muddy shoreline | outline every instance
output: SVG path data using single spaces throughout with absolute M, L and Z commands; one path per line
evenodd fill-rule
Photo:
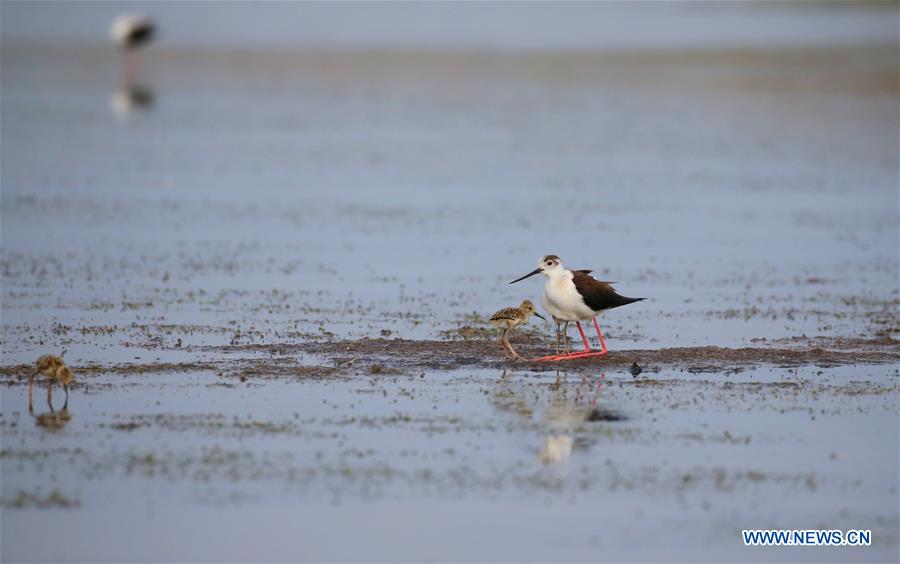
M 104 374 L 131 375 L 162 372 L 181 373 L 209 371 L 239 377 L 279 377 L 326 378 L 337 374 L 366 373 L 374 375 L 411 373 L 422 370 L 451 370 L 463 368 L 517 368 L 535 371 L 550 370 L 627 370 L 636 362 L 644 372 L 678 369 L 693 372 L 716 372 L 741 371 L 763 365 L 783 368 L 805 366 L 829 367 L 868 364 L 900 363 L 900 342 L 891 338 L 876 339 L 836 339 L 790 348 L 780 341 L 771 347 L 753 347 L 731 348 L 710 346 L 612 350 L 604 357 L 555 362 L 511 361 L 500 358 L 497 344 L 492 341 L 429 341 L 398 339 L 369 339 L 291 344 L 237 345 L 194 348 L 202 356 L 216 355 L 215 359 L 184 362 L 162 362 L 102 364 L 86 364 L 78 367 L 78 373 L 85 376 Z M 13 378 L 7 384 L 26 378 L 33 368 L 28 363 L 0 367 L 0 375 Z M 528 359 L 549 353 L 543 344 L 533 339 L 517 345 L 519 354 Z M 318 361 L 311 364 L 299 362 L 292 357 L 297 355 L 311 355 Z M 261 353 L 270 358 L 258 358 Z

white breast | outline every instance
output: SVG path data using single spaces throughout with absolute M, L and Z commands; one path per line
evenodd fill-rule
M 575 321 L 589 319 L 595 315 L 593 311 L 585 305 L 582 297 L 578 292 L 572 280 L 572 272 L 566 271 L 548 277 L 541 302 L 544 308 L 556 318 L 567 321 Z

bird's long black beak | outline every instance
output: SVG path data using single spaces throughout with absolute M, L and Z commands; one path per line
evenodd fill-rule
M 512 284 L 518 282 L 536 274 L 540 274 L 541 270 L 542 269 L 538 268 L 528 274 L 510 282 L 509 284 Z
M 545 321 L 547 320 L 543 317 L 543 316 L 536 312 L 534 312 L 534 315 L 540 318 Z

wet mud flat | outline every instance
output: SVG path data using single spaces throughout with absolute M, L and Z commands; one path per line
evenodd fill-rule
M 639 349 L 611 350 L 602 357 L 544 362 L 533 359 L 556 352 L 554 346 L 547 347 L 532 333 L 516 344 L 522 358 L 516 360 L 503 358 L 498 341 L 480 338 L 446 341 L 391 339 L 332 340 L 315 342 L 248 345 L 231 345 L 177 348 L 178 352 L 195 358 L 188 362 L 167 361 L 96 364 L 82 364 L 78 374 L 91 378 L 98 375 L 138 376 L 147 373 L 173 373 L 214 372 L 222 376 L 237 376 L 243 381 L 254 376 L 265 378 L 327 379 L 338 375 L 367 374 L 410 375 L 432 370 L 485 369 L 489 368 L 510 370 L 630 373 L 635 377 L 643 373 L 670 371 L 731 374 L 768 366 L 777 368 L 857 366 L 900 363 L 900 341 L 889 337 L 874 339 L 788 339 L 762 346 L 737 348 L 717 347 L 677 347 L 665 349 Z M 0 384 L 17 385 L 35 372 L 32 364 L 0 366 Z M 581 349 L 573 343 L 570 350 L 577 352 Z
M 496 340 L 470 339 L 454 341 L 429 341 L 394 339 L 370 339 L 299 344 L 210 347 L 203 350 L 235 354 L 254 352 L 272 355 L 313 354 L 331 358 L 335 366 L 347 366 L 357 363 L 371 368 L 392 370 L 478 368 L 506 366 L 512 368 L 526 366 L 531 370 L 560 369 L 619 371 L 637 364 L 643 370 L 683 369 L 709 372 L 746 369 L 766 364 L 784 367 L 810 365 L 826 367 L 840 365 L 900 362 L 900 341 L 888 337 L 877 339 L 841 339 L 795 340 L 775 342 L 768 346 L 733 348 L 712 346 L 614 350 L 602 357 L 590 359 L 575 359 L 558 362 L 534 362 L 534 358 L 555 353 L 555 346 L 547 346 L 532 334 L 517 345 L 522 360 L 503 360 Z M 582 350 L 582 344 L 573 340 L 569 348 L 574 352 Z

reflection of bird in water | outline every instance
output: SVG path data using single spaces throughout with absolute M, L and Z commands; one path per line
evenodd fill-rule
M 150 109 L 154 103 L 154 94 L 152 90 L 146 86 L 134 85 L 132 86 L 124 86 L 118 89 L 114 94 L 110 103 L 112 111 L 119 119 L 126 119 L 135 113 Z
M 569 390 L 561 386 L 555 388 L 549 405 L 545 412 L 545 417 L 552 427 L 569 429 L 587 420 L 599 396 L 600 384 L 605 376 L 601 375 L 597 380 L 595 391 L 589 403 L 582 392 L 583 388 L 589 384 L 593 384 L 593 378 L 584 375 L 575 390 L 575 400 L 569 398 Z
M 559 462 L 569 457 L 572 450 L 573 438 L 567 435 L 549 435 L 546 439 L 538 454 L 539 461 L 545 464 L 550 464 Z
M 532 421 L 535 407 L 541 402 L 541 395 L 524 386 L 516 385 L 508 380 L 504 371 L 504 376 L 498 382 L 490 399 L 495 408 L 499 411 L 512 414 L 526 421 Z M 574 441 L 572 437 L 564 433 L 552 434 L 547 437 L 538 452 L 538 460 L 545 464 L 551 464 L 569 457 Z
M 526 323 L 532 314 L 543 319 L 545 318 L 537 313 L 534 304 L 529 300 L 524 300 L 519 307 L 511 307 L 500 310 L 493 314 L 490 319 L 491 324 L 500 329 L 500 342 L 506 357 L 508 351 L 512 358 L 521 359 L 521 358 L 508 341 L 507 335 L 518 326 Z
M 573 450 L 588 450 L 596 441 L 596 434 L 589 425 L 593 422 L 603 421 L 608 422 L 624 420 L 624 416 L 612 409 L 597 406 L 605 378 L 604 373 L 597 376 L 582 375 L 580 382 L 571 384 L 565 379 L 558 384 L 539 386 L 513 380 L 504 372 L 488 399 L 499 413 L 507 413 L 517 418 L 526 429 L 536 425 L 545 434 L 537 453 L 538 460 L 547 465 L 569 458 Z M 534 445 L 527 448 L 533 456 Z
M 568 400 L 566 390 L 557 390 L 545 415 L 548 421 L 555 427 L 571 428 L 585 422 L 605 421 L 610 422 L 626 420 L 626 416 L 616 410 L 598 404 L 603 386 L 606 381 L 605 374 L 602 373 L 598 376 L 583 375 L 575 390 L 575 400 Z
M 119 16 L 114 20 L 110 29 L 110 35 L 112 39 L 122 50 L 124 54 L 125 73 L 124 84 L 131 84 L 138 75 L 136 50 L 149 43 L 156 33 L 156 25 L 149 16 L 138 14 L 124 14 Z
M 598 376 L 582 375 L 580 382 L 573 386 L 566 383 L 553 384 L 546 388 L 534 387 L 510 380 L 505 371 L 490 396 L 490 401 L 498 411 L 515 414 L 525 419 L 532 419 L 536 412 L 542 412 L 542 417 L 551 432 L 569 433 L 577 429 L 584 421 L 615 421 L 625 419 L 617 411 L 598 406 L 603 385 L 606 381 L 604 373 Z M 549 397 L 545 390 L 550 390 Z
M 41 414 L 35 416 L 35 423 L 39 426 L 50 431 L 57 431 L 63 429 L 68 423 L 72 419 L 67 406 L 58 412 L 54 412 L 51 404 L 49 412 Z
M 48 403 L 52 403 L 52 386 L 54 382 L 62 385 L 66 393 L 66 397 L 64 409 L 66 409 L 68 402 L 68 387 L 74 379 L 73 372 L 65 364 L 61 357 L 54 355 L 42 355 L 36 362 L 36 370 L 31 375 L 29 379 L 29 390 L 28 394 L 29 404 L 29 413 L 33 413 L 32 392 L 34 376 L 42 374 L 48 377 Z
M 590 403 L 591 407 L 595 407 L 599 398 L 602 385 L 605 380 L 605 374 L 601 373 L 599 377 L 595 378 L 584 375 L 581 382 L 576 389 L 576 403 L 581 403 L 581 398 L 584 397 L 583 389 L 593 386 L 593 391 Z
M 562 461 L 569 456 L 573 448 L 586 450 L 597 440 L 589 433 L 585 434 L 583 424 L 587 422 L 606 421 L 619 421 L 626 418 L 615 411 L 597 405 L 605 375 L 601 373 L 599 377 L 582 376 L 581 382 L 576 386 L 574 400 L 568 397 L 568 390 L 562 386 L 553 387 L 554 392 L 549 405 L 544 413 L 549 429 L 558 433 L 549 435 L 538 454 L 539 461 L 546 464 Z M 584 390 L 592 390 L 589 396 Z

